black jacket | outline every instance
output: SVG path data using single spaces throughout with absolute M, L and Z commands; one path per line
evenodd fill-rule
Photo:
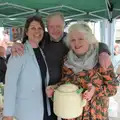
M 43 47 L 43 49 L 46 59 L 48 66 L 50 77 L 50 81 L 49 83 L 50 85 L 55 84 L 60 81 L 61 77 L 63 62 L 63 60 L 64 56 L 68 53 L 68 49 L 64 43 L 63 40 L 66 35 L 66 33 L 64 33 L 64 34 L 60 41 L 59 42 L 55 42 L 50 40 L 50 37 L 48 33 L 45 33 L 45 40 L 42 47 Z
M 105 43 L 99 42 L 99 54 L 103 52 L 107 52 L 110 56 L 111 55 L 110 51 L 108 47 Z
M 6 83 L 5 82 L 5 75 L 7 67 L 5 58 L 4 57 L 0 57 L 0 82 Z

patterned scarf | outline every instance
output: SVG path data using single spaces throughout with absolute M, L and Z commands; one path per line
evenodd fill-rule
M 71 50 L 69 51 L 67 57 L 67 59 L 64 64 L 66 66 L 69 68 L 71 68 L 74 72 L 76 75 L 79 71 L 80 72 L 84 70 L 88 70 L 91 69 L 97 64 L 98 60 L 98 48 L 97 50 L 98 47 L 94 45 L 90 45 L 89 50 L 83 55 L 78 56 L 80 57 L 76 56 L 76 54 Z

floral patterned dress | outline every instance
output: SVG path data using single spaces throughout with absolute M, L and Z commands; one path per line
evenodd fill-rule
M 65 65 L 63 68 L 63 74 L 62 78 L 63 78 L 61 82 L 59 83 L 62 84 L 68 82 L 72 83 L 80 87 L 84 87 L 82 88 L 87 89 L 87 85 L 88 83 L 92 83 L 95 87 L 95 92 L 92 98 L 88 103 L 87 101 L 87 105 L 84 107 L 83 112 L 81 116 L 73 120 L 108 120 L 108 111 L 109 101 L 109 97 L 115 95 L 117 91 L 117 85 L 115 81 L 115 75 L 113 71 L 113 67 L 114 66 L 110 65 L 106 72 L 102 67 L 101 68 L 98 64 L 96 67 L 88 71 L 83 71 L 76 74 L 74 74 L 74 73 L 71 69 L 66 67 Z

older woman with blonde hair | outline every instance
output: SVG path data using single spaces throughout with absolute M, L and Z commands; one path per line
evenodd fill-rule
M 92 31 L 86 23 L 76 23 L 78 24 L 73 24 L 69 29 L 66 41 L 66 45 L 69 47 L 69 51 L 66 57 L 64 62 L 62 79 L 60 83 L 65 84 L 63 83 L 69 82 L 85 89 L 86 90 L 83 94 L 83 99 L 84 97 L 87 101 L 87 105 L 84 107 L 82 115 L 77 118 L 74 118 L 74 120 L 107 120 L 108 118 L 108 111 L 109 97 L 115 95 L 117 91 L 117 86 L 114 80 L 115 79 L 115 75 L 113 71 L 113 68 L 112 63 L 106 70 L 100 66 L 99 62 L 98 61 L 98 56 L 99 46 L 98 42 L 95 37 L 92 33 Z M 50 92 L 47 92 L 48 96 L 51 94 Z

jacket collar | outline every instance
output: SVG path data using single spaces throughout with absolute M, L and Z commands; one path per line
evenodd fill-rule
M 35 55 L 32 47 L 28 40 L 27 40 L 25 44 L 26 48 L 25 46 L 25 49 L 28 50 L 29 54 L 33 56 Z

